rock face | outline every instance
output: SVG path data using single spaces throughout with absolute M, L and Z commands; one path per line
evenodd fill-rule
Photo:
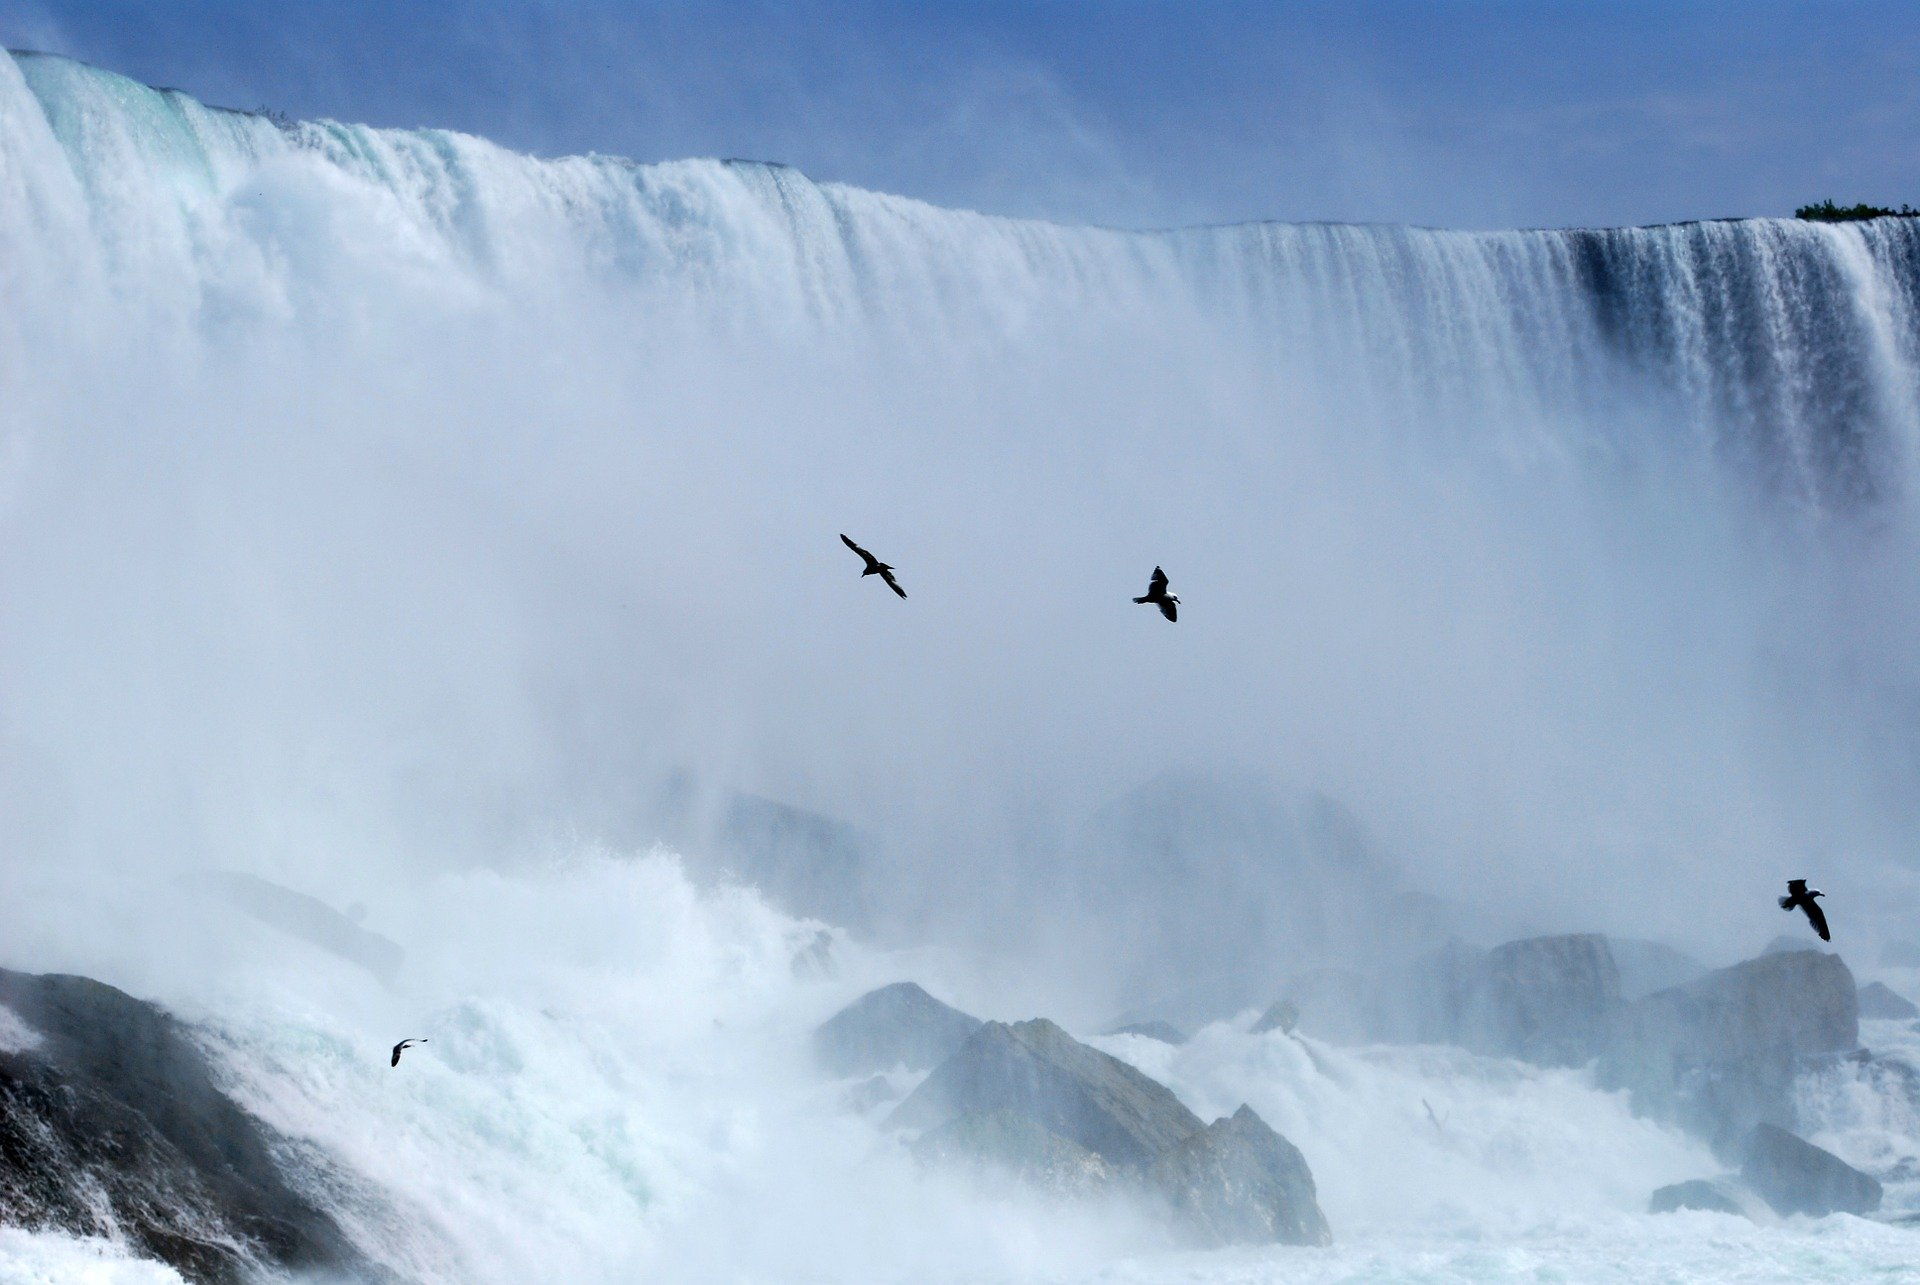
M 1721 1180 L 1702 1179 L 1688 1181 L 1660 1188 L 1653 1193 L 1649 1205 L 1649 1213 L 1657 1214 L 1688 1210 L 1741 1214 L 1746 1212 L 1731 1185 Z
M 318 899 L 249 874 L 230 871 L 215 871 L 203 876 L 207 885 L 219 891 L 225 898 L 261 922 L 359 965 L 388 983 L 394 979 L 404 959 L 404 949 L 390 939 L 366 929 Z
M 1743 1149 L 1742 1177 L 1777 1213 L 1819 1216 L 1837 1212 L 1865 1214 L 1878 1209 L 1882 1199 L 1882 1184 L 1826 1151 L 1772 1124 L 1759 1124 L 1747 1136 Z
M 1597 1071 L 1603 1087 L 1628 1090 L 1637 1112 L 1685 1126 L 1725 1151 L 1736 1145 L 1757 1122 L 1786 1126 L 1795 1123 L 1791 1084 L 1806 1058 L 1851 1050 L 1858 1039 L 1857 1000 L 1852 976 L 1838 956 L 1812 951 L 1793 951 L 1764 956 L 1712 973 L 1698 981 L 1649 995 L 1624 1010 Z
M 1600 1053 L 1614 1017 L 1621 1006 L 1619 975 L 1606 939 L 1596 933 L 1535 938 L 1507 943 L 1488 953 L 1468 1004 L 1462 1042 L 1469 1048 L 1548 1066 L 1571 1066 L 1587 1062 Z
M 865 1075 L 902 1067 L 916 1072 L 938 1065 L 963 1045 L 982 1025 L 980 1020 L 938 1001 L 915 983 L 901 981 L 868 993 L 822 1024 L 813 1035 L 816 1059 L 828 1071 L 842 1076 Z
M 1858 1008 L 1860 1018 L 1883 1020 L 1902 1020 L 1920 1017 L 1920 1008 L 1882 983 L 1872 982 L 1858 989 Z
M 1189 1227 L 1208 1245 L 1278 1243 L 1319 1246 L 1332 1243 L 1331 1231 L 1319 1207 L 1314 1181 L 1301 1153 L 1244 1104 L 1234 1115 L 1214 1122 L 1161 1155 L 1148 1169 L 1148 1184 L 1165 1196 Z
M 1328 1244 L 1331 1239 L 1305 1159 L 1248 1107 L 1207 1127 L 1168 1090 L 1125 1063 L 1075 1041 L 1051 1021 L 1036 1020 L 1013 1025 L 987 1023 L 900 1105 L 888 1122 L 895 1127 L 924 1130 L 913 1149 L 925 1159 L 983 1163 L 1051 1189 L 1083 1191 L 1119 1186 L 1169 1204 L 1184 1229 L 1203 1244 L 1258 1243 Z
M 889 1120 L 893 1126 L 933 1130 L 961 1116 L 1010 1111 L 1097 1155 L 1118 1169 L 1143 1170 L 1156 1156 L 1201 1128 L 1201 1122 L 1169 1090 L 1118 1059 L 1075 1041 L 1053 1022 L 1040 1019 L 1014 1024 L 986 1023 L 904 1101 Z
M 91 1235 L 118 1235 L 137 1253 L 163 1260 L 194 1282 L 240 1282 L 269 1268 L 378 1281 L 386 1276 L 355 1250 L 332 1217 L 290 1186 L 275 1157 L 291 1145 L 219 1092 L 201 1054 L 178 1021 L 154 1006 L 87 978 L 0 971 L 0 1004 L 15 1017 L 13 1036 L 0 1050 L 0 1218 L 22 1226 Z

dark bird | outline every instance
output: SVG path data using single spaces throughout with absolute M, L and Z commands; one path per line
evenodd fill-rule
M 404 1039 L 392 1048 L 390 1066 L 397 1067 L 403 1050 L 415 1044 L 429 1042 L 424 1038 L 418 1039 Z
M 866 550 L 842 533 L 840 537 L 844 543 L 864 560 L 865 566 L 861 576 L 879 575 L 894 592 L 904 600 L 907 596 L 906 592 L 894 578 L 892 566 L 881 562 Z
M 1155 604 L 1168 621 L 1177 621 L 1177 609 L 1180 599 L 1167 593 L 1168 578 L 1162 569 L 1156 565 L 1146 595 L 1133 598 L 1136 604 Z
M 1814 900 L 1824 895 L 1821 891 L 1808 889 L 1806 879 L 1793 879 L 1788 882 L 1789 895 L 1778 899 L 1779 905 L 1783 910 L 1790 911 L 1796 908 L 1803 910 L 1808 920 L 1822 941 L 1831 941 L 1826 916 Z

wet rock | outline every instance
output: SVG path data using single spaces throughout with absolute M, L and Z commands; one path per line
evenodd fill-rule
M 1858 1039 L 1857 998 L 1852 976 L 1838 956 L 1811 950 L 1766 955 L 1713 973 L 1697 981 L 1650 995 L 1625 1008 L 1596 1070 L 1602 1087 L 1628 1090 L 1636 1111 L 1689 1128 L 1725 1152 L 1761 1121 L 1787 1127 L 1796 1123 L 1792 1089 L 1795 1076 L 1815 1058 L 1854 1049 Z
M 916 1157 L 926 1162 L 981 1166 L 1050 1191 L 1087 1194 L 1106 1188 L 1115 1171 L 1100 1155 L 1050 1130 L 1024 1114 L 1006 1108 L 979 1113 L 965 1113 L 922 1135 L 911 1147 Z
M 1176 1027 L 1164 1021 L 1149 1020 L 1118 1026 L 1105 1033 L 1109 1035 L 1138 1035 L 1176 1046 L 1184 1044 L 1188 1037 Z
M 1765 1123 L 1756 1126 L 1747 1136 L 1743 1148 L 1742 1177 L 1777 1213 L 1819 1216 L 1839 1212 L 1864 1215 L 1879 1209 L 1883 1195 L 1881 1183 L 1831 1154 L 1781 1128 Z
M 1168 1200 L 1187 1229 L 1208 1245 L 1281 1243 L 1318 1246 L 1332 1243 L 1331 1231 L 1317 1201 L 1315 1184 L 1303 1155 L 1245 1104 L 1232 1117 L 1221 1118 L 1163 1153 L 1149 1168 L 1146 1182 Z
M 1040 1019 L 1014 1024 L 988 1022 L 932 1073 L 889 1118 L 891 1127 L 934 1131 L 963 1116 L 1009 1111 L 1097 1155 L 1115 1168 L 1142 1171 L 1157 1155 L 1201 1129 L 1201 1122 L 1168 1089 L 1121 1061 L 1077 1041 L 1052 1022 Z
M 1534 938 L 1502 944 L 1487 955 L 1468 1005 L 1462 1041 L 1467 1048 L 1548 1066 L 1582 1065 L 1600 1053 L 1621 1002 L 1619 975 L 1606 939 L 1594 933 Z
M 841 1076 L 862 1075 L 902 1068 L 913 1071 L 926 1070 L 945 1060 L 983 1025 L 980 1020 L 938 1001 L 913 982 L 899 982 L 868 992 L 817 1028 L 813 1040 L 816 1059 L 828 1071 Z
M 1746 1215 L 1747 1211 L 1737 1189 L 1724 1179 L 1700 1179 L 1673 1184 L 1656 1190 L 1650 1198 L 1649 1213 L 1656 1214 L 1692 1210 Z
M 373 1281 L 388 1278 L 354 1248 L 331 1216 L 296 1189 L 282 1165 L 295 1146 L 223 1095 L 184 1025 L 160 1009 L 86 977 L 0 972 L 0 1004 L 10 1013 L 13 1036 L 0 1047 L 0 1218 L 15 1225 L 87 1236 L 118 1235 L 137 1253 L 167 1262 L 190 1281 L 223 1283 L 254 1279 L 272 1269 Z
M 1902 1020 L 1920 1017 L 1920 1008 L 1882 983 L 1873 982 L 1859 988 L 1858 993 L 1859 1016 L 1865 1019 L 1888 1020 Z

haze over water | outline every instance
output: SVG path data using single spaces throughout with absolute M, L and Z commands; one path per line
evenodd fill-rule
M 922 1171 L 806 1067 L 805 1034 L 867 987 L 908 976 L 983 1017 L 1048 1016 L 1093 1037 L 1118 1013 L 1199 988 L 1236 1013 L 1311 966 L 1366 969 L 1452 932 L 1474 942 L 1588 929 L 1664 941 L 1719 966 L 1791 928 L 1771 901 L 1785 877 L 1813 874 L 1857 973 L 1912 934 L 1920 357 L 1920 226 L 1757 220 L 1604 231 L 1461 232 L 1284 223 L 1137 233 L 990 218 L 739 162 L 528 158 L 472 137 L 231 114 L 57 57 L 10 55 L 0 67 L 0 922 L 6 967 L 93 975 L 200 1020 L 240 1099 L 374 1194 L 339 1209 L 362 1248 L 407 1279 L 1417 1279 L 1844 1276 L 1909 1260 L 1907 1232 L 1857 1220 L 1732 1228 L 1702 1216 L 1647 1219 L 1647 1191 L 1714 1168 L 1700 1143 L 1638 1118 L 1584 1076 L 1427 1046 L 1348 1049 L 1260 1039 L 1226 1019 L 1178 1050 L 1126 1036 L 1100 1040 L 1212 1117 L 1250 1102 L 1312 1162 L 1337 1247 L 1188 1254 L 1120 1209 L 1049 1206 Z M 858 890 L 756 887 L 686 815 L 736 790 L 841 820 L 862 834 Z M 213 868 L 254 873 L 346 907 L 408 950 L 393 986 L 209 903 L 185 878 Z M 1191 788 L 1236 798 L 1290 838 L 1277 856 L 1225 832 L 1191 860 L 1163 860 L 1143 834 Z M 1841 1085 L 1819 1140 L 1857 1163 L 1920 1153 L 1920 1128 Z M 73 1270 L 85 1247 L 7 1232 L 0 1268 Z M 859 578 L 841 530 L 899 567 L 906 602 Z M 1130 602 L 1157 562 L 1183 597 L 1177 626 Z M 791 966 L 824 925 L 838 963 L 824 978 Z M 427 1045 L 390 1076 L 383 1049 L 424 1033 Z

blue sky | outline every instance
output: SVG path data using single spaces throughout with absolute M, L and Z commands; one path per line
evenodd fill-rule
M 649 159 L 710 154 L 787 161 L 816 176 L 997 212 L 1129 225 L 1272 218 L 1372 220 L 1467 226 L 1637 223 L 1738 214 L 1780 214 L 1817 197 L 1920 203 L 1920 3 L 1419 3 L 661 4 L 383 0 L 310 0 L 296 5 L 208 0 L 9 0 L 0 7 L 0 42 L 62 52 L 229 106 L 273 105 L 296 115 L 464 129 L 537 153 L 604 151 Z

